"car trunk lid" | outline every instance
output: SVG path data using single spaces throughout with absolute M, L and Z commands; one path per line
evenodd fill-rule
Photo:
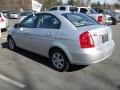
M 100 46 L 100 48 L 103 44 L 104 45 L 111 40 L 112 40 L 111 29 L 109 26 L 99 25 L 91 25 L 89 26 L 79 27 L 78 29 L 81 33 L 81 34 L 85 32 L 89 32 L 90 36 L 91 35 L 94 45 L 94 47 L 96 47 Z

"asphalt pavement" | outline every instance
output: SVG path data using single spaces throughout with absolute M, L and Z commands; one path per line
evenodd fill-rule
M 54 70 L 50 64 L 50 63 L 49 59 L 46 58 L 27 51 L 25 50 L 19 49 L 15 52 L 8 49 L 8 46 L 6 42 L 6 38 L 7 32 L 2 33 L 3 35 L 2 39 L 0 39 L 0 86 L 0 90 L 120 90 L 120 57 L 119 59 L 120 53 L 120 24 L 113 26 L 111 26 L 113 30 L 113 37 L 116 44 L 114 52 L 112 56 L 105 60 L 95 64 L 88 66 L 80 66 L 72 65 L 69 71 L 67 72 L 59 72 Z M 17 20 L 10 20 L 10 28 L 12 27 Z

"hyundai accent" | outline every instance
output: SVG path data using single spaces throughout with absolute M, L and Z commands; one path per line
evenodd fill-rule
M 23 20 L 19 23 L 15 24 L 14 28 L 10 30 L 7 38 L 9 47 L 11 50 L 15 50 L 17 46 L 18 47 L 41 55 L 47 57 L 51 60 L 52 64 L 56 70 L 60 71 L 64 71 L 69 69 L 70 64 L 84 65 L 88 65 L 96 63 L 103 60 L 107 58 L 112 54 L 114 47 L 114 42 L 112 38 L 112 31 L 110 27 L 108 26 L 103 25 L 99 25 L 95 20 L 88 16 L 84 14 L 80 13 L 62 13 L 62 14 L 51 12 L 42 12 L 32 15 L 30 15 Z

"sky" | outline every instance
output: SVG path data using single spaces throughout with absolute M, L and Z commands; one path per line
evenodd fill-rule
M 106 2 L 111 4 L 116 2 L 118 0 L 106 0 L 107 1 Z M 91 2 L 95 2 L 99 1 L 100 3 L 104 3 L 105 1 L 105 0 L 91 0 Z M 64 3 L 68 2 L 66 1 L 68 0 L 63 0 Z

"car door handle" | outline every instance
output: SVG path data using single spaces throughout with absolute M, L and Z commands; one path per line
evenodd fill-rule
M 30 35 L 30 33 L 24 33 L 24 35 Z
M 50 33 L 49 31 L 48 36 L 54 36 L 55 34 L 51 32 Z

